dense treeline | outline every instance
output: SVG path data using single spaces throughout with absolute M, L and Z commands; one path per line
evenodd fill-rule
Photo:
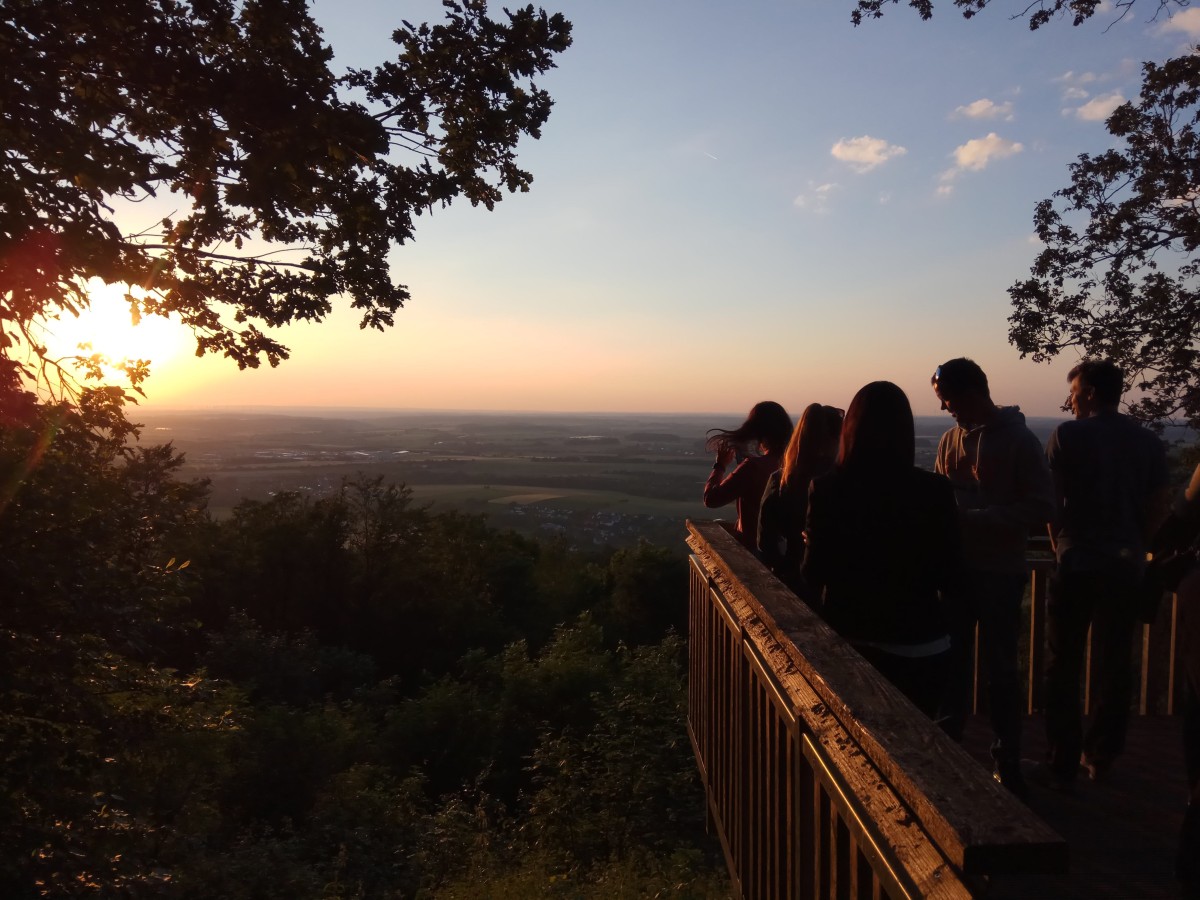
M 685 735 L 681 627 L 685 613 L 685 572 L 676 555 L 650 545 L 586 558 L 563 543 L 539 542 L 490 529 L 482 519 L 417 508 L 405 488 L 361 478 L 327 499 L 286 493 L 242 505 L 224 522 L 206 515 L 206 485 L 177 479 L 181 458 L 171 447 L 141 447 L 113 393 L 89 392 L 77 408 L 38 407 L 23 423 L 0 426 L 0 844 L 0 893 L 4 896 L 148 896 L 248 898 L 471 896 L 721 896 L 726 885 L 703 831 L 703 805 Z

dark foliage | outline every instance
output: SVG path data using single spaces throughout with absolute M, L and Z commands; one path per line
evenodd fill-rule
M 174 477 L 181 460 L 170 448 L 141 448 L 122 413 L 120 392 L 86 392 L 82 408 L 38 408 L 37 427 L 0 427 L 0 576 L 8 592 L 0 609 L 0 801 L 0 893 L 4 896 L 153 896 L 257 898 L 462 896 L 486 881 L 497 896 L 649 894 L 668 889 L 679 895 L 721 896 L 725 882 L 703 832 L 703 804 L 683 727 L 682 643 L 665 632 L 683 610 L 685 583 L 681 561 L 649 545 L 609 556 L 583 557 L 561 542 L 544 544 L 489 529 L 481 519 L 415 509 L 405 488 L 360 478 L 327 499 L 285 495 L 241 506 L 227 522 L 210 522 L 203 510 L 205 486 Z
M 183 677 L 162 663 L 183 627 L 181 611 L 186 604 L 186 565 L 174 558 L 173 547 L 201 516 L 204 485 L 181 483 L 171 476 L 182 460 L 169 448 L 125 448 L 132 429 L 123 417 L 117 392 L 85 392 L 80 408 L 40 408 L 30 428 L 0 428 L 0 578 L 4 594 L 0 612 L 0 842 L 8 849 L 0 863 L 0 895 L 75 895 L 90 884 L 132 893 L 162 884 L 161 872 L 178 857 L 194 799 L 220 778 L 220 741 L 236 716 L 237 695 L 198 676 Z
M 1145 392 L 1130 411 L 1148 421 L 1179 418 L 1200 426 L 1200 349 L 1200 292 L 1197 288 L 1200 217 L 1196 185 L 1200 183 L 1200 57 L 1193 54 L 1161 64 L 1145 63 L 1140 100 L 1123 104 L 1107 120 L 1108 131 L 1122 144 L 1099 155 L 1082 155 L 1070 168 L 1072 184 L 1038 205 L 1033 222 L 1045 247 L 1032 266 L 1031 277 L 1010 287 L 1014 310 L 1010 318 L 1010 341 L 1039 362 L 1072 347 L 1089 356 L 1110 357 L 1124 367 L 1131 386 Z
M 1029 0 L 1024 7 L 1018 9 L 1012 18 L 1025 18 L 1030 29 L 1035 30 L 1056 19 L 1069 19 L 1074 26 L 1078 26 L 1106 8 L 1100 0 Z M 858 0 L 851 14 L 853 25 L 860 25 L 864 19 L 881 18 L 887 4 L 896 4 L 900 0 Z M 952 0 L 952 5 L 960 9 L 964 18 L 971 19 L 990 5 L 991 0 Z M 1165 12 L 1168 16 L 1171 10 L 1188 7 L 1188 0 L 1152 0 L 1147 5 L 1153 9 L 1152 19 Z M 917 11 L 923 20 L 931 19 L 934 9 L 934 0 L 908 0 L 908 5 Z M 1115 0 L 1112 7 L 1118 11 L 1117 19 L 1123 18 L 1136 4 L 1138 0 Z

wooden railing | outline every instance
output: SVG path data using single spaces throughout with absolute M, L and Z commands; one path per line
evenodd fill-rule
M 1183 672 L 1178 650 L 1178 597 L 1167 593 L 1160 602 L 1154 623 L 1142 625 L 1139 634 L 1135 635 L 1135 664 L 1140 677 L 1136 695 L 1136 712 L 1141 715 L 1174 715 L 1183 712 Z M 1029 563 L 1032 571 L 1028 601 L 1028 627 L 1022 640 L 1020 656 L 1025 665 L 1024 674 L 1026 685 L 1026 715 L 1044 711 L 1044 682 L 1048 585 L 1056 565 L 1047 538 L 1032 539 L 1029 544 Z M 1089 712 L 1094 686 L 1090 633 L 1085 660 L 1083 708 L 1085 714 Z M 980 713 L 985 703 L 984 687 L 976 668 L 975 689 L 975 711 Z
M 1066 870 L 1066 843 L 990 777 L 990 773 L 947 737 L 750 555 L 720 523 L 688 522 L 688 543 L 693 552 L 690 591 L 689 732 L 707 794 L 710 823 L 721 842 L 737 896 L 744 898 L 966 898 L 981 894 L 990 875 Z

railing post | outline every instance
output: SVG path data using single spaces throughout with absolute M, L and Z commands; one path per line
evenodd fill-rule
M 1035 564 L 1031 573 L 1030 602 L 1029 659 L 1027 706 L 1027 714 L 1041 712 L 1044 708 L 1045 630 L 1047 607 L 1049 569 Z
M 1174 592 L 1164 594 L 1153 623 L 1143 626 L 1142 637 L 1141 673 L 1142 679 L 1139 695 L 1139 711 L 1141 715 L 1175 714 L 1181 711 L 1180 677 L 1182 673 L 1178 650 L 1178 598 Z
M 1166 714 L 1171 715 L 1184 715 L 1186 674 L 1184 668 L 1184 663 L 1180 649 L 1180 639 L 1179 598 L 1177 593 L 1170 593 L 1170 656 L 1169 679 Z

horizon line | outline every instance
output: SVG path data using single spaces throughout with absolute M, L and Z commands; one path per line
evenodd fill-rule
M 678 411 L 580 410 L 496 409 L 441 407 L 407 407 L 245 404 L 228 404 L 205 406 L 175 406 L 138 403 L 134 409 L 160 413 L 225 414 L 248 413 L 261 413 L 279 415 L 309 415 L 325 413 L 353 414 L 446 414 L 463 415 L 586 416 L 590 417 L 613 416 L 649 417 L 653 416 L 701 418 L 705 417 L 742 418 L 745 413 L 728 411 Z M 949 426 L 954 420 L 944 413 L 938 411 L 925 413 L 914 412 L 914 418 L 936 418 L 944 416 Z M 1025 414 L 1030 419 L 1069 419 L 1069 414 L 1054 415 Z

